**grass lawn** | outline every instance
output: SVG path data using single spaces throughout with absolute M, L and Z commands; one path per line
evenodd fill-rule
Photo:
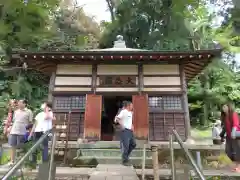
M 0 165 L 3 165 L 8 163 L 10 159 L 10 153 L 5 151 L 6 152 L 3 152 L 1 157 L 0 160 Z
M 197 128 L 192 128 L 191 130 L 191 134 L 192 138 L 211 138 L 212 134 L 212 128 L 210 127 L 208 128 L 201 129 Z

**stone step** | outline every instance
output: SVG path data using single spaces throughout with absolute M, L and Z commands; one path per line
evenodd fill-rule
M 98 156 L 80 156 L 73 159 L 78 161 L 80 160 L 82 164 L 96 165 L 99 164 L 121 164 L 121 156 L 112 157 Z M 141 166 L 142 164 L 142 158 L 140 157 L 130 157 L 130 159 L 131 163 L 135 166 Z M 151 165 L 152 163 L 152 158 L 148 158 L 150 157 L 146 158 L 146 166 Z
M 114 180 L 139 180 L 139 179 L 134 168 L 131 166 L 127 167 L 120 164 L 101 164 L 97 165 L 96 169 L 90 176 L 89 180 L 112 180 L 114 177 Z
M 120 149 L 81 149 L 77 150 L 77 157 L 84 156 L 91 156 L 96 157 L 100 156 L 109 157 L 114 157 L 119 156 L 120 158 L 121 154 L 122 154 Z M 142 157 L 143 155 L 143 150 L 141 149 L 136 149 L 131 153 L 131 157 Z M 152 156 L 152 152 L 150 150 L 146 150 L 146 157 L 151 158 Z
M 56 177 L 57 180 L 62 179 L 66 180 L 67 179 L 73 179 L 75 176 L 74 180 L 79 179 L 75 177 L 79 177 L 80 180 L 85 180 L 84 177 L 87 179 L 95 170 L 96 172 L 96 168 L 79 168 L 61 167 L 57 167 L 56 172 Z M 215 176 L 228 177 L 229 180 L 231 179 L 240 177 L 240 173 L 236 172 L 232 172 L 229 168 L 229 170 L 225 169 L 219 169 L 215 170 L 215 169 L 210 170 L 203 169 L 202 171 L 206 177 L 211 177 Z M 171 170 L 169 169 L 158 169 L 160 177 L 166 178 L 171 176 Z M 28 177 L 36 177 L 38 170 L 30 170 L 32 171 L 25 169 L 27 170 L 23 170 L 24 175 Z M 153 169 L 145 169 L 143 173 L 147 176 L 153 176 Z M 0 166 L 0 176 L 2 176 L 10 169 L 8 168 L 1 168 Z M 137 174 L 141 176 L 143 170 L 139 169 L 135 169 L 137 173 Z M 181 174 L 183 174 L 183 169 L 177 169 L 177 176 Z M 193 177 L 197 174 L 192 170 L 190 171 Z M 30 179 L 32 178 L 28 178 L 26 179 Z

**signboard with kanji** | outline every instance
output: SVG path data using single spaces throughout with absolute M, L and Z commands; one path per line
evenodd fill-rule
M 136 76 L 115 76 L 109 75 L 107 76 L 100 76 L 99 78 L 100 84 L 98 84 L 102 87 L 136 87 Z

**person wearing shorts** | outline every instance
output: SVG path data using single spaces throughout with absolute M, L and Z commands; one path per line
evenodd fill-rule
M 8 138 L 8 142 L 11 147 L 11 152 L 10 156 L 11 162 L 10 160 L 9 165 L 11 165 L 15 162 L 16 150 L 17 149 L 21 148 L 25 141 L 26 127 L 32 120 L 33 116 L 32 111 L 26 108 L 27 102 L 26 100 L 19 100 L 18 103 L 18 108 L 14 113 L 13 117 L 14 121 Z

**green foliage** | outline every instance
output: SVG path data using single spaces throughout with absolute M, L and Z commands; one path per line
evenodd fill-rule
M 1 165 L 7 164 L 9 162 L 10 158 L 10 156 L 8 152 L 3 152 L 3 154 L 1 156 L 1 163 L 0 161 Z
M 30 103 L 30 108 L 36 109 L 42 100 L 46 98 L 48 90 L 48 83 L 49 77 L 45 77 L 40 73 L 29 69 L 25 71 L 22 69 L 9 69 L 4 66 L 9 62 L 9 56 L 12 50 L 47 51 L 75 51 L 85 49 L 92 49 L 98 47 L 98 40 L 100 37 L 100 48 L 112 47 L 115 37 L 119 34 L 123 35 L 128 47 L 135 48 L 157 50 L 188 50 L 211 49 L 216 46 L 213 41 L 217 41 L 226 49 L 227 57 L 214 62 L 209 66 L 197 77 L 189 83 L 188 90 L 189 105 L 192 122 L 199 122 L 203 125 L 208 124 L 208 120 L 212 121 L 219 118 L 219 109 L 221 104 L 229 100 L 233 101 L 236 106 L 236 110 L 240 110 L 240 78 L 237 64 L 233 59 L 232 53 L 239 52 L 239 35 L 237 25 L 239 12 L 236 6 L 230 7 L 227 12 L 222 13 L 225 19 L 224 23 L 219 27 L 213 27 L 212 24 L 216 14 L 210 13 L 205 0 L 198 1 L 190 0 L 154 0 L 150 1 L 142 0 L 106 0 L 112 18 L 112 22 L 102 22 L 100 26 L 91 18 L 87 16 L 81 8 L 67 0 L 63 1 L 55 0 L 38 1 L 34 0 L 30 1 L 26 4 L 19 0 L 3 1 L 0 10 L 0 93 L 0 120 L 6 113 L 6 104 L 10 98 L 27 98 Z
M 137 48 L 159 50 L 193 50 L 201 48 L 202 49 L 211 47 L 213 44 L 205 34 L 210 34 L 209 29 L 209 24 L 210 24 L 207 12 L 207 8 L 195 1 L 189 0 L 184 2 L 172 0 L 172 1 L 155 0 L 150 2 L 143 0 L 138 1 L 132 0 L 127 0 L 125 1 L 120 1 L 115 8 L 115 20 L 111 23 L 106 25 L 105 31 L 103 33 L 100 42 L 100 47 L 111 47 L 113 41 L 118 34 L 122 34 L 128 46 L 133 48 Z
M 213 49 L 218 46 L 213 42 L 216 41 L 227 51 L 224 57 L 216 60 L 211 64 L 200 74 L 188 84 L 188 95 L 191 120 L 192 124 L 200 125 L 206 125 L 210 122 L 219 119 L 219 113 L 221 104 L 228 101 L 232 101 L 236 106 L 236 110 L 239 111 L 240 103 L 240 90 L 238 66 L 234 59 L 233 53 L 240 52 L 239 46 L 230 42 L 236 41 L 239 37 L 233 28 L 234 21 L 238 20 L 235 9 L 229 5 L 232 3 L 227 1 L 229 8 L 220 8 L 219 13 L 213 13 L 209 11 L 209 2 L 204 0 L 198 1 L 194 1 L 190 0 L 184 1 L 171 0 L 167 1 L 159 0 L 149 1 L 141 0 L 137 1 L 135 0 L 111 1 L 107 0 L 113 21 L 110 23 L 103 22 L 101 25 L 105 27 L 100 40 L 100 47 L 105 48 L 111 48 L 117 34 L 123 35 L 128 47 L 135 48 L 155 50 L 190 50 Z M 218 16 L 224 16 L 224 23 L 219 28 L 212 25 Z M 213 1 L 214 6 L 219 6 L 218 2 Z M 234 17 L 228 18 L 232 15 Z
M 97 23 L 91 18 L 85 15 L 82 8 L 70 5 L 68 1 L 52 0 L 40 1 L 32 0 L 27 2 L 16 0 L 2 2 L 0 6 L 0 120 L 2 120 L 6 114 L 8 101 L 12 98 L 26 98 L 29 103 L 29 107 L 36 112 L 37 112 L 39 106 L 43 100 L 46 100 L 48 93 L 48 89 L 49 77 L 41 73 L 30 68 L 26 70 L 14 67 L 9 68 L 7 65 L 9 61 L 9 56 L 13 50 L 16 51 L 28 50 L 33 52 L 38 51 L 74 51 L 93 48 L 97 48 L 97 40 L 99 36 L 100 29 Z

